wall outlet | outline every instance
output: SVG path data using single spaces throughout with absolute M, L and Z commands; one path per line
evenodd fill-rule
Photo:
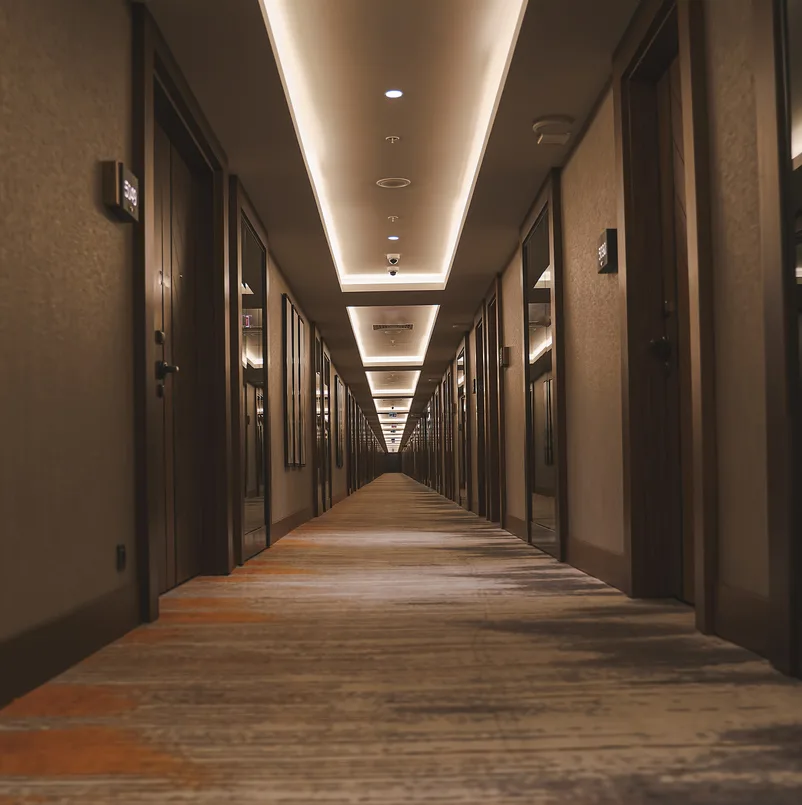
M 118 572 L 124 571 L 126 567 L 127 559 L 126 546 L 122 544 L 116 546 L 116 567 Z

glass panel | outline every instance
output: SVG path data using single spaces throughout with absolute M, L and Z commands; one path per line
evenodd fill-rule
M 788 32 L 789 40 L 788 44 L 790 88 L 791 136 L 791 154 L 793 167 L 792 186 L 792 210 L 796 240 L 796 283 L 802 286 L 802 0 L 787 0 Z M 802 324 L 799 331 L 802 335 Z
M 554 555 L 558 555 L 559 543 L 556 527 L 556 454 L 554 442 L 554 394 L 552 360 L 553 333 L 552 322 L 553 270 L 551 262 L 549 213 L 546 209 L 525 243 L 524 263 L 528 328 L 527 338 L 528 364 L 528 395 L 530 430 L 528 452 L 531 505 L 530 526 L 533 544 Z
M 266 547 L 266 500 L 267 466 L 265 423 L 265 378 L 266 254 L 264 247 L 250 226 L 243 219 L 242 234 L 242 340 L 243 387 L 242 392 L 244 443 L 242 469 L 244 504 L 243 529 L 243 559 Z
M 467 406 L 465 360 L 465 353 L 462 349 L 457 359 L 457 385 L 458 407 L 457 459 L 458 467 L 458 501 L 461 506 L 468 508 L 467 489 Z

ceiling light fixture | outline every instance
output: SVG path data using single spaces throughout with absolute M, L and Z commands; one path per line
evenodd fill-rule
M 352 212 L 338 201 L 341 190 L 340 175 L 330 167 L 340 161 L 331 158 L 333 149 L 332 124 L 328 111 L 332 105 L 330 88 L 334 81 L 334 63 L 320 54 L 336 53 L 337 32 L 319 29 L 313 3 L 300 3 L 295 0 L 260 0 L 267 29 L 337 275 L 343 292 L 377 290 L 390 283 L 400 290 L 444 290 L 447 284 L 526 8 L 527 0 L 507 0 L 480 4 L 472 25 L 475 32 L 474 49 L 481 54 L 482 70 L 474 84 L 464 126 L 466 135 L 453 144 L 451 158 L 454 168 L 444 193 L 452 202 L 443 212 L 442 236 L 432 257 L 433 271 L 405 273 L 402 283 L 385 273 L 372 271 L 359 263 L 359 249 L 346 244 L 345 233 L 352 227 Z M 386 96 L 402 97 L 402 90 L 386 90 Z M 366 99 L 364 110 L 370 109 Z
M 392 89 L 385 92 L 385 96 L 390 99 L 397 99 L 403 97 L 403 91 L 396 89 Z
M 399 240 L 399 236 L 388 236 L 388 238 L 387 239 L 391 241 L 395 241 Z
M 396 135 L 391 135 L 386 137 L 385 136 L 386 143 L 387 142 L 392 145 L 396 144 L 400 141 L 400 137 Z

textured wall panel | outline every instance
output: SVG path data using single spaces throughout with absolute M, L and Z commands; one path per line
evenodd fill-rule
M 751 58 L 751 0 L 730 0 L 726 3 L 707 3 L 707 37 L 713 233 L 719 499 L 719 541 L 721 582 L 760 594 L 768 594 L 768 547 L 767 540 L 765 375 L 758 197 L 755 102 Z
M 126 0 L 4 0 L 0 8 L 0 446 L 0 639 L 62 614 L 132 581 L 135 566 L 134 543 L 133 354 L 131 228 L 110 219 L 101 203 L 100 160 L 131 160 L 131 17 Z M 115 544 L 126 544 L 130 556 L 126 573 L 115 571 Z
M 268 331 L 269 335 L 268 356 L 272 474 L 272 503 L 271 522 L 276 523 L 295 513 L 312 507 L 312 469 L 314 422 L 310 388 L 312 383 L 313 367 L 309 364 L 313 338 L 309 320 L 290 291 L 278 265 L 269 254 Z M 284 423 L 282 295 L 286 293 L 290 295 L 305 323 L 307 342 L 307 370 L 303 401 L 306 426 L 306 466 L 302 468 L 286 468 L 284 457 Z
M 526 522 L 525 480 L 526 442 L 524 435 L 526 431 L 526 390 L 524 374 L 523 286 L 521 249 L 519 249 L 502 276 L 502 286 L 503 346 L 509 346 L 511 350 L 510 366 L 502 371 L 505 399 L 506 501 L 508 514 Z
M 596 253 L 598 238 L 604 228 L 617 226 L 613 101 L 611 93 L 604 101 L 583 140 L 562 173 L 564 250 L 566 397 L 569 524 L 570 537 L 616 552 L 623 552 L 623 459 L 622 436 L 620 326 L 617 275 L 598 275 Z

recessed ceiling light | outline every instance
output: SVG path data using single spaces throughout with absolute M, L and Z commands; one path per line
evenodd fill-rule
M 385 96 L 391 99 L 395 99 L 399 98 L 403 96 L 403 91 L 396 89 L 392 89 L 385 92 Z
M 388 236 L 388 238 L 387 239 L 391 241 L 395 241 L 399 240 L 399 236 Z

